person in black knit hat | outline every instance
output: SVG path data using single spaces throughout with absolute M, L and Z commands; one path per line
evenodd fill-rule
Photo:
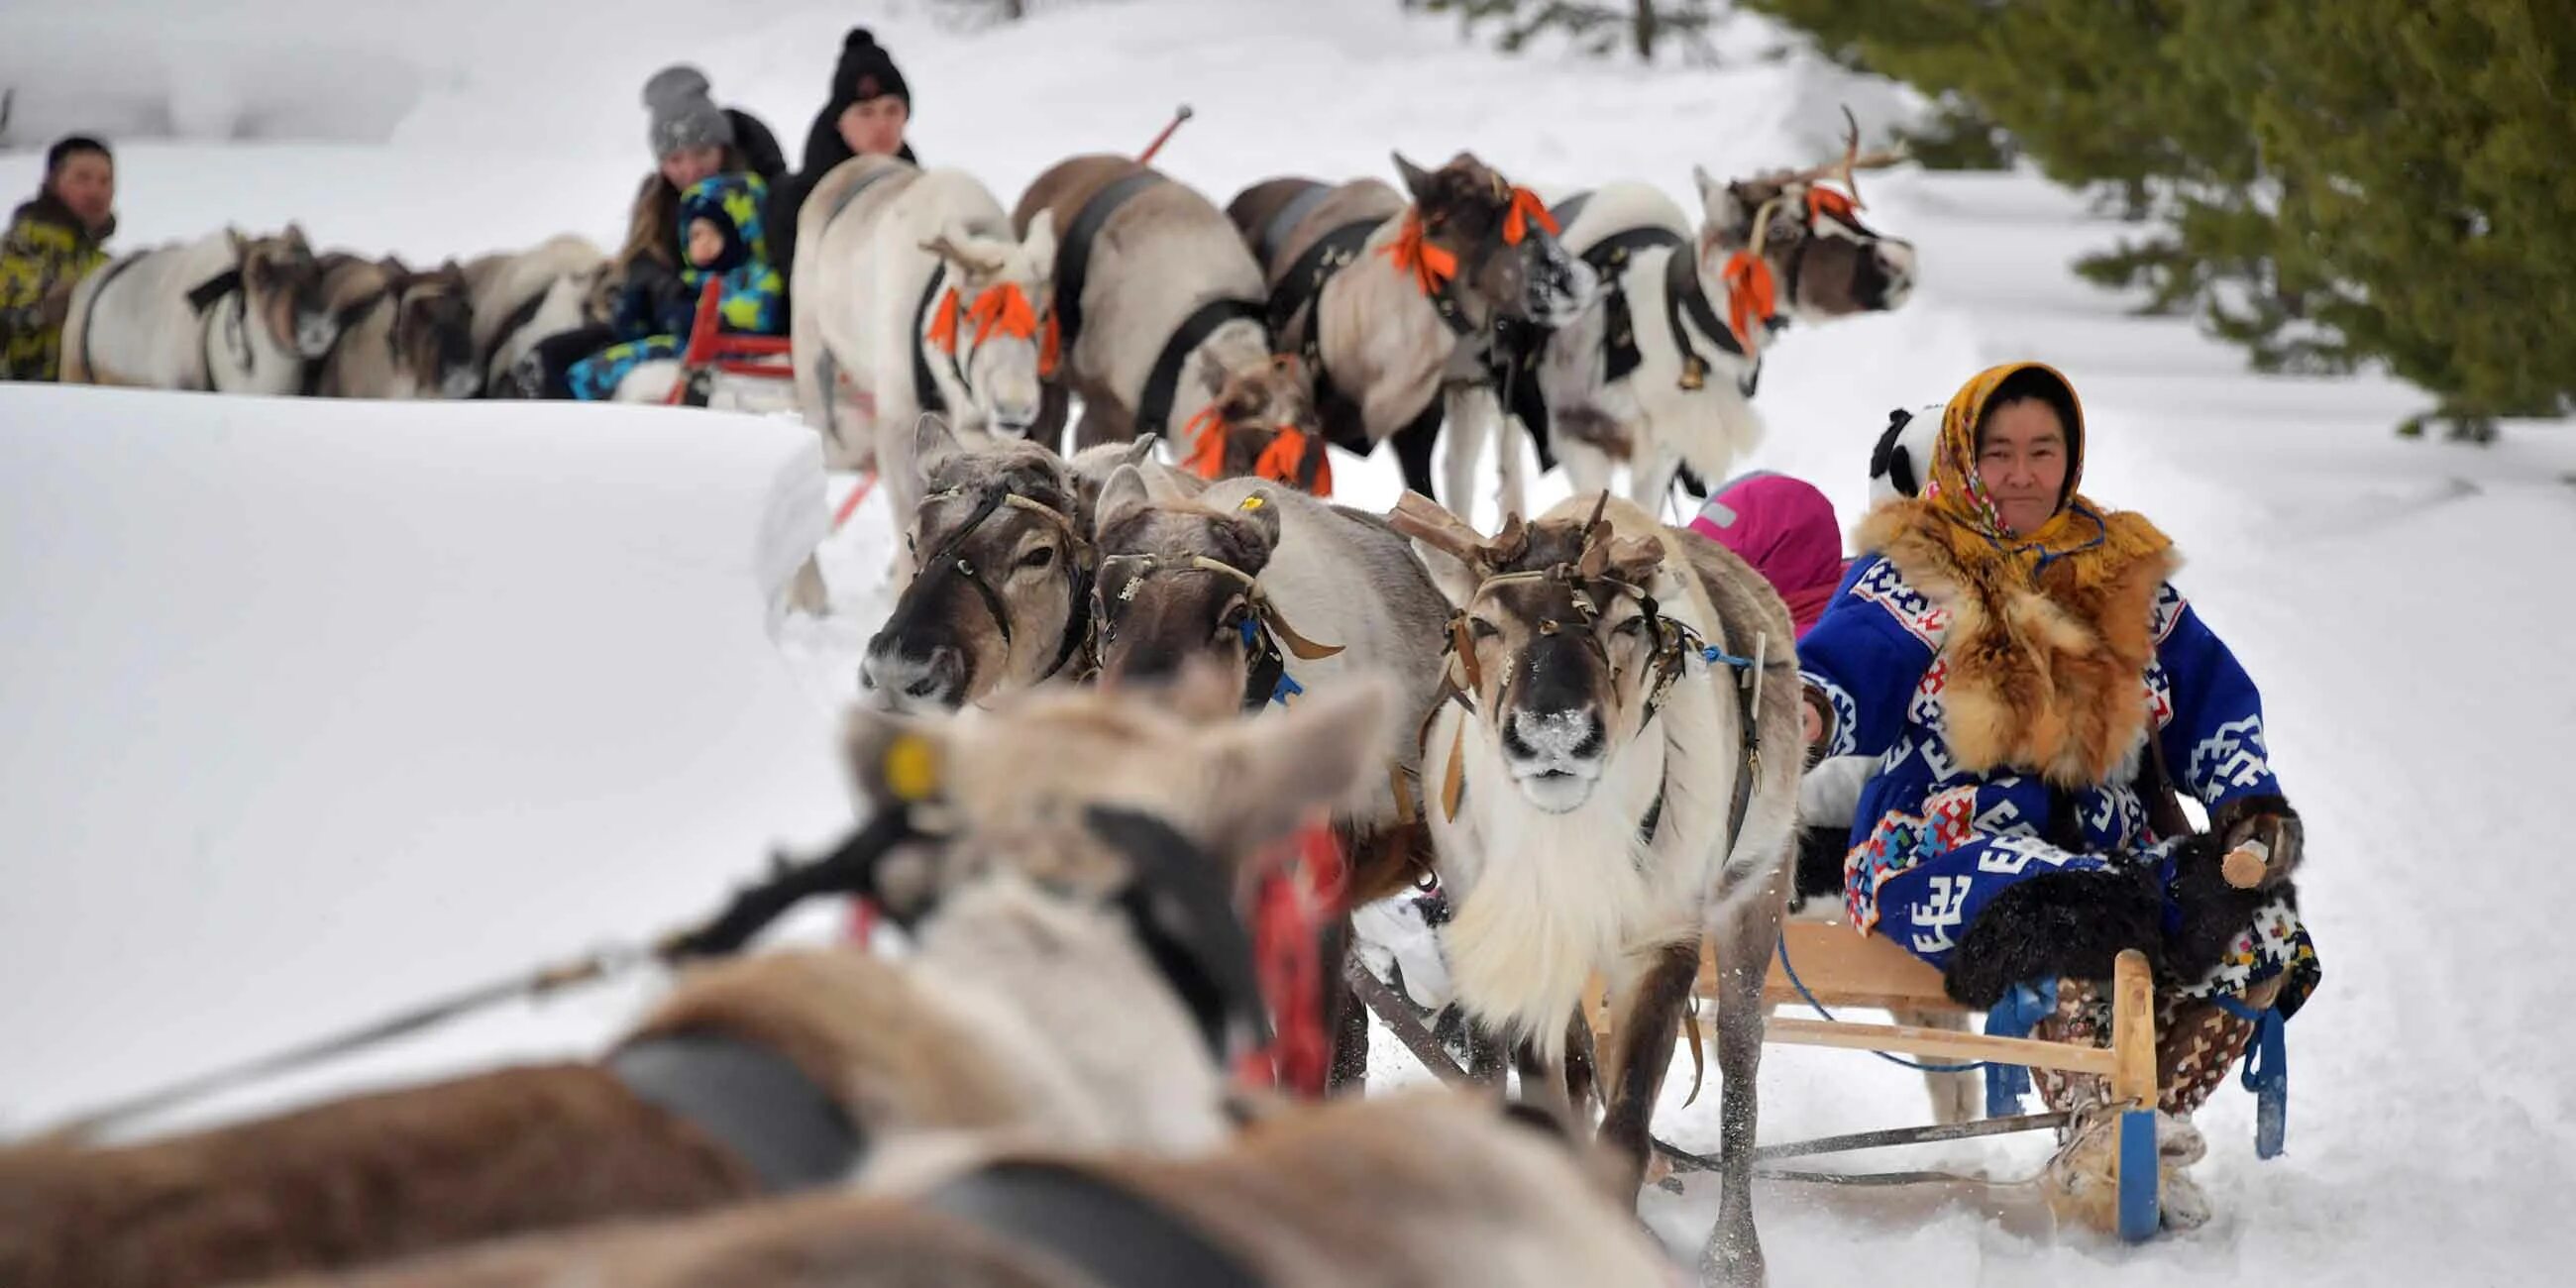
M 847 33 L 831 79 L 829 99 L 814 117 L 805 143 L 800 173 L 774 186 L 764 217 L 773 257 L 783 275 L 791 278 L 799 209 L 815 184 L 831 169 L 857 155 L 889 155 L 919 164 L 904 136 L 911 116 L 912 102 L 908 85 L 898 67 L 866 27 L 854 27 Z

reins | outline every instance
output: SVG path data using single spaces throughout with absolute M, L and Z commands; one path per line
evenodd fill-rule
M 1149 553 L 1101 556 L 1093 593 L 1101 601 L 1092 614 L 1094 626 L 1104 640 L 1114 638 L 1114 625 L 1107 611 L 1108 600 L 1132 601 L 1150 577 L 1159 574 L 1205 572 L 1235 581 L 1245 588 L 1248 613 L 1240 629 L 1252 665 L 1242 703 L 1247 711 L 1302 691 L 1302 686 L 1286 675 L 1281 647 L 1300 660 L 1320 660 L 1344 652 L 1344 646 L 1319 644 L 1298 633 L 1263 590 L 1256 576 L 1223 561 L 1199 555 L 1169 558 Z M 1107 588 L 1115 580 L 1119 588 L 1113 595 Z M 1113 569 L 1123 571 L 1123 580 L 1113 575 Z

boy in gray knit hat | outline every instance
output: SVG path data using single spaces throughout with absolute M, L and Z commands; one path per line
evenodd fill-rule
M 660 70 L 645 83 L 642 97 L 649 114 L 649 142 L 657 163 L 676 152 L 704 148 L 721 149 L 735 144 L 735 130 L 730 116 L 712 101 L 710 84 L 705 74 L 693 66 L 678 64 Z

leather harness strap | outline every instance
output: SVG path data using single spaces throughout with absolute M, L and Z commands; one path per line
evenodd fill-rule
M 1265 1281 L 1236 1254 L 1210 1241 L 1180 1218 L 1115 1183 L 1071 1166 L 1035 1160 L 1008 1160 L 994 1163 L 948 1182 L 918 1199 L 920 1207 L 979 1226 L 1013 1245 L 1027 1246 L 1066 1263 L 1105 1288 L 1190 1285 L 1194 1288 L 1257 1288 Z
M 1310 181 L 1266 222 L 1255 237 L 1254 249 L 1256 260 L 1266 268 L 1289 233 L 1333 191 L 1333 186 L 1320 182 Z
M 638 1097 L 687 1122 L 742 1161 L 770 1194 L 830 1184 L 846 1176 L 864 1153 L 865 1138 L 838 1103 L 794 1064 L 767 1046 L 718 1033 L 698 1031 L 647 1038 L 623 1046 L 607 1058 L 606 1069 Z
M 1082 304 L 1092 246 L 1111 215 L 1123 204 L 1146 189 L 1169 181 L 1152 169 L 1140 167 L 1095 192 L 1076 213 L 1059 238 L 1053 287 L 1061 350 L 1070 354 L 1083 322 Z
M 1189 354 L 1223 325 L 1242 319 L 1262 320 L 1265 316 L 1265 306 L 1260 302 L 1231 298 L 1218 298 L 1204 302 L 1191 312 L 1164 344 L 1144 386 L 1134 415 L 1137 434 L 1154 433 L 1171 437 L 1168 422 L 1174 407 L 1180 378 Z

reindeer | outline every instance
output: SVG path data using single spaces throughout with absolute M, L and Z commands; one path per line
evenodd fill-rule
M 790 305 L 798 399 L 806 418 L 823 436 L 827 465 L 844 471 L 875 465 L 898 515 L 910 515 L 917 503 L 914 425 L 921 412 L 941 412 L 966 440 L 1026 437 L 1039 416 L 1042 377 L 1054 367 L 1054 323 L 1047 310 L 1056 242 L 1051 219 L 1038 219 L 1017 238 L 996 198 L 962 170 L 922 170 L 892 158 L 859 157 L 827 173 L 801 208 Z M 842 415 L 850 402 L 867 409 L 874 428 Z
M 1082 396 L 1083 413 L 1071 439 L 1076 449 L 1153 434 L 1178 445 L 1195 471 L 1206 479 L 1256 474 L 1313 491 L 1329 491 L 1330 474 L 1302 377 L 1293 362 L 1276 359 L 1265 315 L 1264 274 L 1224 214 L 1196 191 L 1126 157 L 1094 154 L 1063 161 L 1038 177 L 1014 209 L 1014 226 L 1026 229 L 1043 212 L 1060 231 L 1053 282 L 1063 357 L 1036 437 L 1056 442 L 1071 388 Z
M 656 1220 L 840 1182 L 870 1162 L 962 1138 L 1168 1154 L 1200 1152 L 1226 1141 L 1239 1117 L 1228 1069 L 1264 1020 L 1231 896 L 1257 857 L 1370 770 L 1389 704 L 1383 687 L 1357 683 L 1291 711 L 1237 720 L 1231 684 L 1210 674 L 1152 694 L 1059 688 L 943 723 L 855 713 L 845 747 L 871 823 L 831 861 L 912 934 L 914 950 L 898 961 L 848 947 L 766 952 L 687 969 L 668 998 L 599 1060 L 520 1067 L 369 1094 L 175 1138 L 89 1151 L 43 1145 L 0 1152 L 0 1281 L 22 1288 L 113 1283 L 181 1288 L 302 1270 L 328 1270 L 510 1234 L 622 1218 Z
M 867 645 L 860 672 L 860 700 L 889 710 L 952 709 L 1059 677 L 1073 679 L 1089 674 L 1090 588 L 1096 567 L 1089 510 L 1070 464 L 1040 444 L 1016 439 L 989 440 L 971 450 L 934 415 L 919 418 L 914 447 L 905 454 L 917 471 L 911 491 L 919 496 L 904 529 L 904 563 L 921 571 L 903 584 L 891 612 Z
M 1390 672 L 1405 696 L 1402 723 L 1380 749 L 1387 772 L 1363 782 L 1335 815 L 1353 848 L 1359 900 L 1393 892 L 1409 874 L 1415 849 L 1401 834 L 1415 819 L 1409 784 L 1419 779 L 1419 749 L 1413 737 L 1439 689 L 1439 634 L 1449 609 L 1404 540 L 1378 518 L 1256 479 L 1222 479 L 1190 497 L 1130 466 L 1116 471 L 1101 492 L 1096 518 L 1098 572 L 1092 590 L 1098 666 L 1105 677 L 1168 675 L 1193 657 L 1215 660 L 1236 683 L 1247 710 L 1336 685 L 1355 672 Z M 1382 866 L 1361 862 L 1380 842 L 1391 843 Z
M 1607 977 L 1611 1040 L 1599 1063 L 1603 1139 L 1622 1151 L 1631 1183 L 1641 1183 L 1649 1156 L 1649 1119 L 1698 970 L 1701 937 L 1714 928 L 1721 951 L 1718 1060 L 1724 1092 L 1720 1218 L 1706 1256 L 1732 1283 L 1760 1282 L 1763 1266 L 1749 1202 L 1762 1022 L 1761 989 L 1785 900 L 1802 744 L 1788 610 L 1761 575 L 1716 544 L 1603 494 L 1564 501 L 1530 524 L 1513 515 L 1491 542 L 1419 494 L 1407 494 L 1393 514 L 1458 612 L 1451 626 L 1444 699 L 1425 731 L 1425 795 L 1440 871 L 1456 912 L 1440 932 L 1457 998 L 1472 1021 L 1515 1044 L 1525 1094 L 1590 1096 L 1565 1078 L 1570 1035 L 1590 1033 L 1578 1010 L 1589 977 Z
M 1138 1283 L 1320 1288 L 1395 1283 L 1429 1288 L 1560 1283 L 1649 1288 L 1675 1283 L 1675 1269 L 1633 1215 L 1596 1149 L 1565 1118 L 1467 1091 L 1421 1088 L 1282 1111 L 1255 1121 L 1229 1147 L 1189 1159 L 1120 1158 L 1062 1150 L 992 1150 L 920 1167 L 859 1192 L 748 1207 L 678 1223 L 625 1223 L 478 1249 L 352 1279 L 350 1288 L 514 1288 L 591 1283 L 653 1288 L 719 1285 L 776 1288 L 822 1283 L 870 1288 L 923 1283 L 1068 1288 Z
M 592 243 L 578 236 L 563 233 L 523 252 L 487 254 L 465 262 L 462 271 L 468 288 L 474 345 L 486 394 L 502 393 L 510 374 L 544 338 L 609 320 L 615 306 L 611 260 Z
M 1430 495 L 1433 446 L 1445 418 L 1449 436 L 1444 496 L 1467 505 L 1476 460 L 1499 415 L 1500 383 L 1516 377 L 1499 367 L 1490 332 L 1503 320 L 1556 328 L 1574 317 L 1595 289 L 1592 271 L 1557 241 L 1554 220 L 1540 200 L 1463 151 L 1433 173 L 1393 156 L 1411 201 L 1381 181 L 1365 180 L 1334 187 L 1303 179 L 1269 180 L 1237 195 L 1227 210 L 1266 267 L 1272 334 L 1297 354 L 1327 439 L 1363 456 L 1392 437 L 1409 488 Z M 1517 514 L 1525 487 L 1517 454 L 1501 453 L 1503 508 Z
M 1429 837 L 1417 810 L 1420 750 L 1414 736 L 1438 691 L 1440 633 L 1448 608 L 1401 536 L 1375 517 L 1256 479 L 1223 479 L 1191 497 L 1131 467 L 1118 470 L 1102 491 L 1096 513 L 1098 564 L 1091 614 L 1103 676 L 1157 676 L 1198 658 L 1217 661 L 1235 681 L 1247 710 L 1340 684 L 1354 672 L 1389 672 L 1404 694 L 1403 719 L 1380 749 L 1385 768 L 1337 806 L 1333 821 L 1350 869 L 1344 904 L 1354 908 L 1398 892 L 1429 869 Z M 1325 972 L 1339 1008 L 1335 1079 L 1347 1084 L 1365 1071 L 1367 1030 L 1356 1003 L 1339 985 L 1351 935 L 1346 920 L 1326 935 Z
M 324 356 L 307 368 L 303 393 L 312 396 L 416 399 L 473 397 L 483 380 L 475 360 L 470 293 L 462 270 L 451 260 L 428 272 L 415 272 L 393 258 L 373 262 L 336 252 L 321 258 L 326 300 L 337 325 L 334 342 Z
M 1910 294 L 1915 272 L 1915 248 L 1863 225 L 1854 174 L 1902 161 L 1902 152 L 1860 152 L 1854 124 L 1841 157 L 1827 164 L 1721 184 L 1694 166 L 1704 212 L 1696 234 L 1672 201 L 1648 183 L 1622 182 L 1568 197 L 1556 205 L 1566 244 L 1600 273 L 1608 288 L 1579 318 L 1544 338 L 1537 370 L 1538 407 L 1522 407 L 1522 425 L 1537 441 L 1540 458 L 1559 457 L 1578 494 L 1609 487 L 1614 463 L 1630 466 L 1628 497 L 1651 510 L 1662 507 L 1676 472 L 1687 469 L 1706 479 L 1723 478 L 1732 460 L 1756 446 L 1763 428 L 1750 403 L 1763 356 L 1777 331 L 1793 318 L 1813 322 L 1899 308 Z
M 85 278 L 74 291 L 65 323 L 63 382 L 290 396 L 301 389 L 306 364 L 324 355 L 337 332 L 323 297 L 320 269 L 300 227 L 292 224 L 281 234 L 249 239 L 233 228 L 189 243 L 172 243 L 123 257 Z

